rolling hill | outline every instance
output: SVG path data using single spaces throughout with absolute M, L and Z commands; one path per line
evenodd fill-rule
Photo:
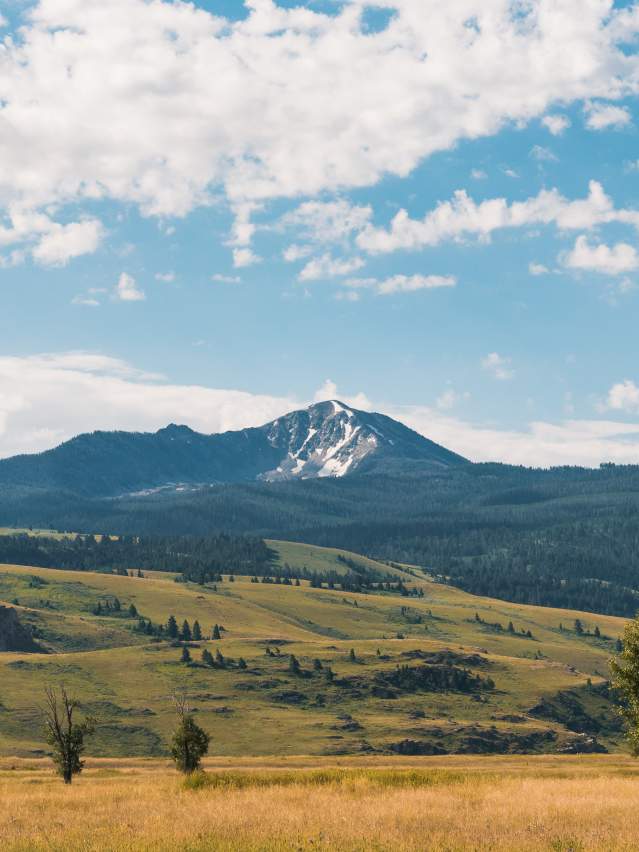
M 404 595 L 394 589 L 357 594 L 333 588 L 255 581 L 247 576 L 204 585 L 178 582 L 173 574 L 148 572 L 138 577 L 2 565 L 0 569 L 0 602 L 12 608 L 45 652 L 7 652 L 0 654 L 0 752 L 35 757 L 44 750 L 38 707 L 46 684 L 66 684 L 100 723 L 91 751 L 103 755 L 163 755 L 173 718 L 170 696 L 175 689 L 187 691 L 200 723 L 212 733 L 212 753 L 222 755 L 516 753 L 577 751 L 621 747 L 621 727 L 606 685 L 607 664 L 624 623 L 621 619 L 479 598 L 437 583 L 420 573 L 403 573 Z M 356 555 L 296 543 L 272 542 L 281 564 L 330 574 Z M 192 662 L 182 663 L 180 644 L 139 629 L 139 623 L 165 624 L 169 616 L 201 625 L 203 640 L 187 642 Z M 200 661 L 204 648 L 224 659 L 212 667 Z M 220 627 L 221 640 L 211 640 L 213 625 Z M 579 618 L 584 632 L 574 629 Z M 119 609 L 110 608 L 117 597 Z

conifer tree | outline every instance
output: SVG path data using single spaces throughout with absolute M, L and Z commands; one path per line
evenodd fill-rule
M 200 766 L 202 757 L 208 752 L 210 737 L 195 721 L 188 707 L 185 696 L 175 696 L 174 700 L 178 717 L 178 724 L 173 736 L 171 744 L 171 754 L 178 769 L 185 774 L 194 773 Z
M 202 661 L 205 665 L 210 666 L 214 666 L 214 660 L 212 655 L 208 649 L 204 648 L 202 652 Z
M 225 666 L 225 659 L 219 649 L 216 652 L 215 658 L 215 662 L 219 667 L 224 668 Z
M 218 625 L 216 624 L 215 623 L 212 634 L 212 639 L 217 641 L 221 639 L 220 629 Z
M 131 603 L 128 610 L 130 618 L 131 617 L 137 617 L 138 613 L 137 609 L 133 603 Z
M 188 648 L 186 646 L 182 648 L 181 657 L 181 662 L 184 663 L 190 663 L 191 661 L 191 656 Z
M 181 640 L 187 642 L 191 641 L 192 637 L 192 634 L 190 626 L 187 620 L 185 619 L 182 626 L 181 630 L 180 635 Z
M 194 641 L 201 641 L 202 637 L 201 629 L 198 621 L 196 620 L 193 625 L 193 629 L 192 633 Z
M 352 647 L 349 652 L 349 659 L 352 663 L 357 661 L 356 653 L 355 655 L 355 651 Z
M 300 666 L 299 662 L 295 656 L 295 655 L 291 654 L 289 658 L 289 665 L 288 667 L 290 672 L 295 675 L 300 675 Z
M 177 622 L 174 616 L 170 614 L 167 624 L 167 634 L 169 638 L 174 639 L 178 638 L 179 632 Z
M 245 669 L 247 668 L 247 664 L 244 658 L 240 657 L 238 661 L 238 665 L 240 669 Z
M 626 624 L 623 636 L 621 652 L 611 661 L 612 683 L 615 689 L 619 691 L 624 699 L 621 711 L 626 720 L 628 728 L 627 735 L 635 754 L 639 754 L 639 616 Z

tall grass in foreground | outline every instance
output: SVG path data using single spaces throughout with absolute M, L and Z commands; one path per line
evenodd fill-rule
M 196 772 L 185 778 L 183 788 L 187 790 L 215 789 L 234 790 L 253 788 L 288 787 L 292 786 L 313 787 L 337 786 L 342 788 L 365 787 L 394 789 L 403 788 L 421 788 L 439 785 L 451 785 L 468 782 L 469 776 L 463 773 L 441 769 L 427 770 L 408 769 L 338 768 L 309 770 L 232 771 L 209 773 L 202 771 Z M 485 774 L 481 779 L 488 780 Z
M 399 767 L 254 768 L 226 769 L 192 777 L 185 783 L 163 763 L 88 769 L 72 787 L 65 786 L 48 771 L 6 770 L 0 774 L 0 848 L 5 852 L 80 850 L 84 852 L 210 852 L 273 852 L 319 850 L 394 852 L 514 852 L 630 852 L 639 848 L 639 788 L 637 780 L 622 773 L 633 762 L 540 758 L 521 762 L 502 773 L 497 759 L 472 761 L 467 766 Z M 537 768 L 557 766 L 558 773 L 538 777 Z

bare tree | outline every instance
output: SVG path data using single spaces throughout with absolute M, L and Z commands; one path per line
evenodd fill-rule
M 44 717 L 47 742 L 53 748 L 53 760 L 59 773 L 63 778 L 65 784 L 71 784 L 74 775 L 79 774 L 84 766 L 84 762 L 81 758 L 84 748 L 84 737 L 94 732 L 95 721 L 89 717 L 80 723 L 74 721 L 74 715 L 79 706 L 78 701 L 69 697 L 65 688 L 61 687 L 59 696 L 52 687 L 47 687 L 45 691 L 46 701 L 43 713 Z

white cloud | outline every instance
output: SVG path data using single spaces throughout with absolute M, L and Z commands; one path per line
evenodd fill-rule
M 625 48 L 639 30 L 639 17 L 600 0 L 537 0 L 514 4 L 499 0 L 462 0 L 444 7 L 434 3 L 426 15 L 424 0 L 387 0 L 386 5 L 396 13 L 385 30 L 371 34 L 360 20 L 365 2 L 344 3 L 327 15 L 302 7 L 284 8 L 269 0 L 251 0 L 244 20 L 231 23 L 189 3 L 137 0 L 38 0 L 25 11 L 20 37 L 3 43 L 0 88 L 3 133 L 0 139 L 0 207 L 37 211 L 49 205 L 85 205 L 101 199 L 137 205 L 144 215 L 179 217 L 224 195 L 237 216 L 231 239 L 236 248 L 249 245 L 254 229 L 249 216 L 254 207 L 272 198 L 306 197 L 376 184 L 386 174 L 405 176 L 432 153 L 452 148 L 458 141 L 494 135 L 507 123 L 520 125 L 545 114 L 554 103 L 619 98 L 637 91 L 638 59 Z M 42 250 L 44 261 L 61 256 L 45 246 Z M 478 25 L 471 31 L 463 24 L 472 18 Z
M 478 169 L 471 169 L 471 177 L 475 180 L 483 180 L 487 178 L 487 174 L 484 170 Z
M 615 222 L 632 225 L 639 230 L 639 211 L 628 209 L 616 209 L 600 183 L 590 180 L 588 197 L 571 201 L 562 196 L 557 189 L 543 190 L 536 196 L 510 204 L 502 196 L 477 203 L 463 190 L 455 192 L 452 200 L 440 203 L 421 220 L 412 219 L 406 210 L 400 210 L 393 218 L 388 229 L 368 225 L 356 238 L 358 247 L 373 254 L 409 249 L 413 250 L 426 246 L 435 246 L 447 241 L 474 238 L 487 241 L 495 231 L 533 226 L 554 225 L 561 230 L 591 229 L 602 224 Z
M 357 289 L 372 289 L 379 295 L 388 295 L 399 293 L 415 292 L 421 290 L 456 287 L 457 279 L 453 276 L 429 275 L 403 275 L 399 274 L 383 280 L 372 278 L 357 278 L 346 280 L 345 286 Z
M 514 170 L 510 168 L 505 168 L 504 170 L 504 174 L 508 177 L 515 179 L 519 178 L 519 174 Z
M 567 128 L 571 126 L 571 123 L 567 116 L 559 114 L 551 114 L 543 117 L 541 122 L 549 131 L 553 135 L 558 136 L 563 134 Z
M 8 228 L 0 226 L 0 246 L 20 246 L 13 254 L 13 263 L 22 262 L 29 253 L 38 264 L 45 266 L 64 266 L 70 259 L 95 252 L 103 239 L 104 229 L 99 220 L 88 218 L 81 221 L 62 224 L 55 222 L 46 214 L 18 208 L 14 206 L 7 211 Z
M 544 275 L 549 273 L 549 269 L 545 265 L 534 262 L 530 262 L 528 268 L 531 275 L 535 276 L 539 276 Z
M 176 281 L 176 277 L 174 272 L 169 272 L 165 273 L 155 273 L 155 279 L 160 282 L 167 283 L 172 283 Z
M 566 267 L 576 270 L 591 271 L 613 276 L 629 272 L 639 268 L 639 255 L 634 247 L 626 243 L 618 243 L 612 246 L 601 243 L 592 246 L 584 235 L 578 237 L 572 250 L 563 257 L 563 262 Z
M 610 128 L 618 129 L 626 126 L 631 123 L 631 117 L 629 112 L 626 108 L 598 102 L 587 104 L 585 108 L 586 120 L 586 126 L 592 130 L 602 130 Z
M 77 305 L 91 307 L 100 307 L 100 302 L 95 298 L 90 296 L 76 295 L 71 301 L 72 305 Z
M 371 410 L 371 403 L 365 394 L 361 392 L 353 396 L 343 394 L 339 391 L 336 383 L 330 379 L 326 379 L 320 388 L 314 393 L 313 400 L 314 403 L 330 400 L 339 400 L 359 410 Z
M 233 276 L 216 273 L 211 276 L 211 281 L 216 283 L 237 284 L 241 283 L 241 276 Z
M 603 407 L 604 409 L 634 413 L 639 412 L 639 388 L 632 380 L 626 380 L 615 384 L 609 390 L 606 401 Z
M 496 352 L 490 353 L 481 360 L 481 365 L 484 370 L 492 374 L 495 379 L 502 381 L 511 380 L 514 376 L 514 372 L 511 367 L 511 359 L 500 355 Z
M 469 392 L 459 393 L 452 388 L 448 388 L 438 397 L 435 404 L 436 404 L 437 409 L 444 411 L 452 409 L 461 402 L 470 398 Z
M 306 202 L 300 205 L 294 210 L 284 215 L 280 221 L 280 225 L 285 228 L 298 230 L 303 238 L 309 240 L 320 243 L 337 242 L 348 238 L 352 233 L 361 231 L 370 220 L 373 212 L 371 206 L 363 206 L 351 205 L 347 200 L 340 199 L 330 202 Z
M 306 245 L 307 246 L 294 244 L 285 249 L 283 253 L 283 258 L 286 262 L 293 263 L 308 257 L 313 253 L 313 247 Z
M 177 420 L 206 433 L 257 426 L 308 403 L 292 397 L 256 395 L 240 391 L 172 384 L 162 377 L 147 374 L 118 359 L 93 353 L 72 352 L 28 357 L 0 357 L 0 457 L 46 449 L 79 433 L 101 429 L 153 431 Z M 314 395 L 317 400 L 338 397 L 357 408 L 377 410 L 396 418 L 426 436 L 476 461 L 499 460 L 515 464 L 538 465 L 577 464 L 594 466 L 604 461 L 639 463 L 639 425 L 609 421 L 534 422 L 522 430 L 506 430 L 460 420 L 434 407 L 371 403 L 363 393 L 345 397 L 330 379 Z M 621 411 L 639 410 L 639 390 L 629 381 L 625 390 L 610 395 L 611 407 Z
M 137 287 L 136 280 L 131 276 L 123 272 L 120 276 L 116 286 L 114 296 L 117 300 L 126 302 L 135 301 L 142 301 L 146 299 L 144 292 Z
M 342 259 L 332 257 L 330 254 L 325 254 L 320 257 L 312 260 L 307 263 L 300 272 L 298 277 L 300 281 L 310 281 L 334 278 L 351 274 L 364 266 L 364 261 L 359 257 Z
M 262 258 L 255 253 L 249 248 L 235 248 L 233 251 L 233 264 L 235 268 L 245 268 L 261 262 Z
M 548 148 L 540 145 L 534 145 L 530 152 L 530 156 L 534 159 L 540 162 L 556 162 L 558 159 L 554 152 Z

